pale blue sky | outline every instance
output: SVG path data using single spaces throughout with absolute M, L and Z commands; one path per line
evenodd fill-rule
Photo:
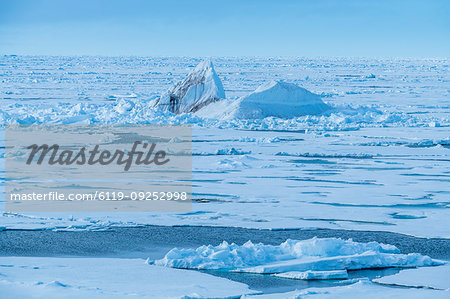
M 348 56 L 381 57 L 385 56 L 406 57 L 450 57 L 450 1 L 446 0 L 389 0 L 350 0 L 346 1 L 332 0 L 305 1 L 301 0 L 217 1 L 190 0 L 182 1 L 162 0 L 158 1 L 144 0 L 0 0 L 0 54 L 94 55 L 187 56 Z

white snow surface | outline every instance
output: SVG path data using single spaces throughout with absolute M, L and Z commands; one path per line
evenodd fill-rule
M 426 298 L 441 299 L 445 299 L 449 298 L 450 292 L 446 291 L 427 289 L 395 288 L 378 285 L 366 280 L 364 280 L 350 285 L 333 287 L 317 288 L 310 288 L 298 291 L 294 291 L 286 293 L 280 293 L 260 295 L 252 295 L 244 296 L 241 298 L 266 299 L 307 299 L 311 298 L 316 299 L 338 299 L 361 298 L 369 299 L 390 298 L 397 298 L 420 299 Z
M 127 298 L 133 297 L 140 298 L 235 298 L 245 294 L 258 293 L 250 290 L 247 285 L 210 275 L 194 271 L 174 269 L 148 265 L 143 259 L 95 258 L 59 258 L 37 257 L 0 257 L 0 295 L 1 299 L 26 298 Z
M 193 249 L 179 249 L 175 248 L 168 252 L 163 259 L 150 262 L 156 265 L 169 267 L 189 269 L 209 269 L 256 273 L 282 273 L 296 271 L 326 271 L 368 269 L 373 268 L 396 267 L 402 268 L 441 265 L 441 262 L 416 253 L 408 254 L 400 254 L 398 249 L 394 246 L 374 242 L 362 243 L 335 238 L 313 238 L 308 240 L 288 240 L 278 245 L 253 244 L 250 240 L 242 245 L 223 243 L 217 246 L 206 245 Z
M 207 59 L 198 64 L 196 68 L 184 79 L 172 87 L 160 97 L 156 104 L 156 106 L 177 114 L 184 113 L 194 112 L 203 107 L 211 103 L 225 98 L 225 92 L 221 81 L 215 71 L 211 60 Z
M 381 277 L 373 280 L 375 282 L 388 285 L 411 287 L 420 288 L 429 288 L 434 289 L 445 290 L 450 291 L 450 264 L 446 264 L 441 266 L 434 267 L 430 267 L 414 269 L 409 269 L 403 270 L 398 273 L 394 275 Z
M 240 119 L 263 119 L 267 117 L 292 118 L 307 115 L 314 115 L 319 114 L 331 108 L 323 102 L 320 96 L 312 93 L 305 89 L 300 87 L 295 84 L 278 81 L 271 81 L 260 86 L 254 91 L 248 95 L 233 101 L 218 102 L 207 106 L 198 112 L 198 115 L 208 118 L 231 119 L 235 118 Z

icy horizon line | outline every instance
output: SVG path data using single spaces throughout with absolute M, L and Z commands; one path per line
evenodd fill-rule
M 56 54 L 19 54 L 10 53 L 6 54 L 2 54 L 1 57 L 90 57 L 113 58 L 121 58 L 125 57 L 134 58 L 182 58 L 205 59 L 214 59 L 218 58 L 223 59 L 241 58 L 242 59 L 360 59 L 383 60 L 394 60 L 392 59 L 401 60 L 449 60 L 450 57 L 438 56 L 366 56 L 338 56 L 340 55 L 332 56 L 303 56 L 281 55 L 277 56 L 271 55 L 264 56 L 258 55 L 231 55 L 201 56 L 179 55 L 118 55 L 96 54 L 78 54 L 68 55 L 64 54 L 60 55 Z

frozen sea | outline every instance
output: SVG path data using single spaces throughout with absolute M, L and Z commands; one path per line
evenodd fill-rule
M 206 244 L 218 245 L 223 239 L 241 244 L 248 240 L 270 244 L 279 244 L 289 238 L 306 239 L 314 236 L 350 238 L 362 242 L 376 241 L 396 245 L 402 254 L 415 252 L 448 261 L 450 206 L 450 65 L 449 59 L 273 58 L 213 58 L 215 69 L 223 84 L 227 99 L 236 99 L 251 92 L 260 85 L 274 79 L 294 83 L 320 96 L 332 109 L 321 114 L 285 119 L 271 117 L 251 120 L 210 118 L 189 114 L 174 115 L 151 108 L 151 103 L 172 85 L 182 79 L 200 62 L 202 58 L 178 57 L 75 57 L 0 56 L 0 121 L 6 124 L 58 123 L 62 124 L 133 123 L 164 124 L 191 124 L 193 128 L 193 212 L 180 213 L 1 213 L 0 289 L 7 298 L 35 295 L 47 298 L 64 293 L 68 298 L 146 295 L 155 290 L 154 297 L 234 297 L 286 291 L 280 297 L 347 297 L 371 294 L 375 297 L 448 297 L 450 282 L 440 277 L 448 277 L 449 266 L 427 267 L 403 271 L 395 269 L 353 274 L 344 282 L 293 282 L 284 278 L 228 272 L 201 272 L 146 265 L 145 258 L 160 259 L 173 247 L 190 248 Z M 130 280 L 122 285 L 111 284 L 124 268 Z M 109 282 L 89 276 L 91 266 L 99 273 L 108 273 Z M 134 277 L 137 272 L 149 276 L 154 284 Z M 5 161 L 3 152 L 0 156 L 0 166 Z M 180 227 L 187 227 L 188 233 L 180 231 Z M 140 233 L 129 233 L 136 228 Z
M 214 58 L 215 69 L 222 81 L 228 99 L 238 98 L 252 91 L 261 84 L 274 79 L 295 83 L 323 97 L 333 110 L 317 116 L 305 116 L 291 119 L 233 120 L 208 119 L 186 114 L 176 116 L 149 108 L 149 103 L 182 78 L 201 60 L 197 58 L 0 56 L 0 118 L 6 123 L 187 123 L 193 124 L 193 212 L 180 214 L 48 215 L 40 214 L 26 215 L 2 214 L 0 225 L 6 228 L 44 228 L 67 227 L 85 229 L 114 225 L 130 226 L 139 224 L 230 226 L 253 228 L 324 228 L 397 232 L 422 237 L 450 237 L 450 230 L 443 224 L 449 221 L 450 178 L 450 80 L 448 59 L 254 58 Z

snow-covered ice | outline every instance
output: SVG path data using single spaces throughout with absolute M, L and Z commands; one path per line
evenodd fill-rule
M 95 258 L 62 258 L 40 257 L 0 257 L 0 297 L 4 299 L 23 298 L 127 298 L 131 297 L 152 298 L 235 298 L 245 294 L 258 293 L 251 290 L 244 284 L 194 271 L 180 270 L 148 265 L 143 259 Z
M 0 228 L 9 229 L 100 230 L 113 226 L 138 226 L 142 224 L 232 226 L 272 229 L 281 228 L 322 228 L 397 232 L 416 236 L 450 238 L 449 221 L 450 170 L 449 59 L 265 58 L 215 58 L 213 63 L 194 58 L 0 56 L 0 122 L 5 123 L 89 123 L 124 123 L 191 124 L 193 128 L 193 211 L 188 213 L 5 213 L 0 214 Z M 171 267 L 269 273 L 296 279 L 324 279 L 344 277 L 347 270 L 380 267 L 422 267 L 404 270 L 393 276 L 329 288 L 315 288 L 287 293 L 265 295 L 269 298 L 350 298 L 449 298 L 448 265 L 429 267 L 441 263 L 419 254 L 401 254 L 394 246 L 335 239 L 314 239 L 303 241 L 288 241 L 278 246 L 248 243 L 241 246 L 233 244 L 209 245 L 194 249 L 174 249 L 164 258 L 153 263 Z M 136 259 L 50 258 L 6 257 L 0 259 L 0 289 L 2 297 L 119 297 L 134 295 L 213 297 L 226 297 L 252 293 L 246 285 L 202 273 L 151 265 Z M 286 109 L 284 99 L 295 109 Z
M 371 299 L 388 298 L 401 298 L 420 299 L 427 298 L 444 299 L 449 297 L 450 292 L 446 291 L 427 289 L 395 288 L 387 287 L 372 283 L 372 282 L 365 280 L 350 285 L 342 286 L 319 288 L 309 288 L 304 290 L 285 293 L 268 294 L 264 295 L 246 296 L 242 298 L 266 299 L 264 298 L 273 299 L 281 298 L 286 299 L 305 299 L 309 298 L 320 299 L 324 298 L 331 299 L 365 298 Z
M 448 59 L 256 58 L 214 58 L 214 67 L 222 81 L 227 100 L 207 105 L 204 109 L 248 96 L 259 86 L 273 80 L 293 83 L 321 96 L 330 109 L 320 114 L 286 118 L 268 117 L 261 119 L 229 119 L 205 118 L 196 113 L 184 113 L 177 115 L 151 107 L 160 95 L 185 78 L 202 60 L 193 58 L 0 56 L 0 118 L 3 123 L 122 123 L 193 124 L 193 198 L 193 213 L 92 214 L 86 213 L 29 213 L 23 214 L 1 213 L 0 226 L 7 228 L 47 228 L 96 229 L 113 225 L 128 226 L 146 224 L 236 226 L 254 228 L 320 228 L 387 231 L 425 237 L 450 237 L 450 230 L 443 224 L 449 221 L 450 126 L 449 67 Z
M 404 270 L 394 275 L 384 277 L 380 278 L 374 279 L 375 282 L 388 285 L 421 288 L 425 288 L 445 290 L 450 291 L 450 264 L 446 264 L 441 266 L 435 267 L 430 267 L 414 269 L 410 269 Z
M 156 265 L 169 267 L 189 269 L 208 269 L 267 274 L 282 273 L 297 271 L 304 272 L 309 270 L 320 271 L 352 270 L 395 267 L 402 268 L 440 265 L 442 262 L 430 258 L 416 253 L 406 254 L 401 254 L 395 246 L 382 244 L 376 242 L 362 243 L 334 238 L 315 238 L 307 240 L 288 240 L 278 245 L 254 244 L 250 241 L 242 245 L 223 243 L 217 246 L 206 245 L 193 249 L 179 249 L 175 248 L 168 252 L 163 259 L 150 262 Z
M 303 272 L 295 271 L 285 272 L 274 274 L 274 276 L 285 278 L 295 279 L 308 280 L 327 280 L 342 279 L 346 279 L 348 278 L 348 274 L 347 270 L 342 270 L 320 271 L 316 271 L 308 270 Z

